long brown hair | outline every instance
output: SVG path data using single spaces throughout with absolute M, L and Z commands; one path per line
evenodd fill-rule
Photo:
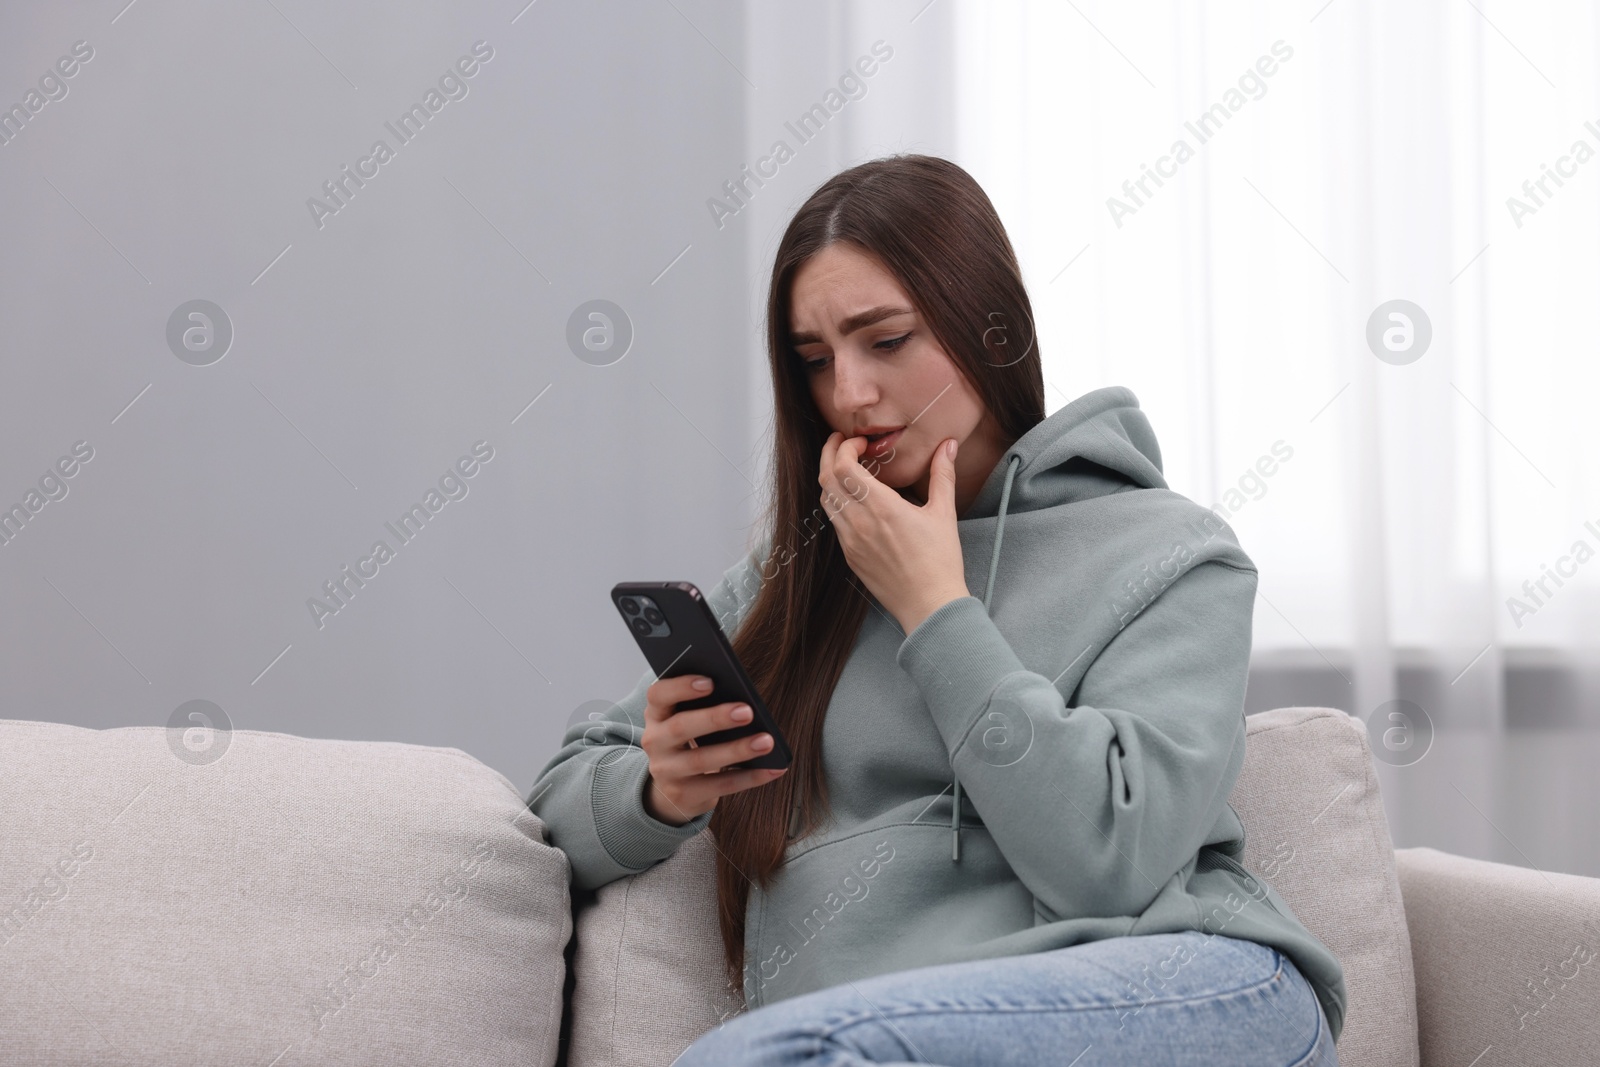
M 790 745 L 794 760 L 787 773 L 770 783 L 719 798 L 710 826 L 716 842 L 719 918 L 728 982 L 737 990 L 743 979 L 745 915 L 751 880 L 766 889 L 786 856 L 791 816 L 798 804 L 798 839 L 823 823 L 830 811 L 821 756 L 822 727 L 833 690 L 851 652 L 869 604 L 865 589 L 851 571 L 821 500 L 817 477 L 822 447 L 831 431 L 813 401 L 808 380 L 790 341 L 791 282 L 799 266 L 834 242 L 846 242 L 876 257 L 905 290 L 934 337 L 981 398 L 1008 439 L 1018 438 L 1044 417 L 1042 370 L 1030 304 L 1011 243 L 987 195 L 964 169 L 945 159 L 924 155 L 898 155 L 862 163 L 832 177 L 808 198 L 786 229 L 775 257 L 767 304 L 767 344 L 774 398 L 773 498 L 765 520 L 772 537 L 758 594 L 734 637 L 733 646 Z

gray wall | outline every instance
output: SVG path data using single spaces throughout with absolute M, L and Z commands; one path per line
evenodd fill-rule
M 747 161 L 743 8 L 704 0 L 376 5 L 279 0 L 226 4 L 115 0 L 75 5 L 7 4 L 0 15 L 0 106 L 23 104 L 42 79 L 52 95 L 0 149 L 0 507 L 38 507 L 0 550 L 0 716 L 105 727 L 164 723 L 185 701 L 214 701 L 237 728 L 461 747 L 526 788 L 584 702 L 622 696 L 645 665 L 605 595 L 616 580 L 682 578 L 709 584 L 741 553 L 756 508 L 766 377 L 746 264 L 748 233 L 712 225 L 704 201 Z M 603 367 L 578 358 L 567 342 L 569 316 L 586 300 L 620 304 L 635 332 L 626 356 Z M 193 299 L 220 306 L 234 331 L 225 355 L 168 344 L 168 318 Z M 406 144 L 387 129 L 481 40 L 494 51 Z M 409 544 L 387 530 L 481 440 L 494 455 L 464 480 Z M 320 627 L 306 603 L 383 539 L 395 554 Z M 306 203 L 384 139 L 394 152 L 340 210 L 317 221 Z M 59 89 L 46 75 L 81 40 L 94 52 Z M 47 472 L 81 440 L 93 456 L 58 484 Z

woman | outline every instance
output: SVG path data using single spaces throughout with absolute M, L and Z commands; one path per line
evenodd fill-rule
M 1274 892 L 1239 865 L 1245 831 L 1227 799 L 1244 759 L 1243 709 L 1256 571 L 1220 518 L 1165 487 L 1158 444 L 1132 392 L 1116 386 L 1088 393 L 1047 418 L 1031 309 L 1009 241 L 988 198 L 965 171 L 944 159 L 912 155 L 870 161 L 831 178 L 801 207 L 779 245 L 768 298 L 768 352 L 775 395 L 774 501 L 761 547 L 728 571 L 707 598 L 795 754 L 787 771 L 723 769 L 771 748 L 766 735 L 698 748 L 692 738 L 750 720 L 732 703 L 674 714 L 675 704 L 703 695 L 691 677 L 644 679 L 606 719 L 574 727 L 534 788 L 534 809 L 571 861 L 573 884 L 588 889 L 650 867 L 709 824 L 718 848 L 717 890 L 724 959 L 750 1010 L 697 1039 L 677 1064 L 1071 1064 L 1130 1064 L 1333 1065 L 1346 1002 L 1341 964 Z

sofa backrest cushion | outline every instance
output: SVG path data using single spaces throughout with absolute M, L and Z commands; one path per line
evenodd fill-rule
M 1339 1050 L 1342 1067 L 1418 1067 L 1414 981 L 1409 942 L 1388 829 L 1365 731 L 1357 719 L 1332 708 L 1284 708 L 1247 717 L 1247 749 L 1243 768 L 1229 799 L 1246 827 L 1245 866 L 1279 893 L 1306 927 L 1332 950 L 1343 965 L 1349 1002 Z M 743 1010 L 742 991 L 729 989 L 722 975 L 715 909 L 715 850 L 708 828 L 655 867 L 601 887 L 577 917 L 570 1051 L 570 1067 L 666 1067 L 698 1036 Z
M 745 1010 L 743 990 L 730 987 L 724 975 L 716 906 L 714 839 L 709 827 L 680 844 L 669 858 L 643 872 L 601 886 L 577 914 L 573 988 L 570 1004 L 568 1067 L 666 1067 L 696 1038 Z
M 1415 986 L 1409 936 L 1391 841 L 1365 727 L 1360 720 L 1335 708 L 1281 708 L 1247 717 L 1247 754 L 1229 801 L 1246 827 L 1245 866 L 1284 897 L 1302 923 L 1338 957 L 1343 967 L 1348 1001 L 1338 1051 L 1341 1067 L 1416 1067 L 1419 1062 Z
M 195 1063 L 316 1064 L 458 1062 L 548 1067 L 556 1062 L 571 915 L 566 856 L 547 844 L 543 825 L 504 777 L 457 749 L 389 743 L 312 740 L 275 733 L 146 727 L 101 730 L 0 719 L 0 951 L 5 979 L 0 996 L 0 1063 L 64 1064 Z

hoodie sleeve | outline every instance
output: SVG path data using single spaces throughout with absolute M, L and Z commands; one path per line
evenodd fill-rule
M 655 819 L 643 806 L 650 778 L 647 754 L 638 746 L 644 730 L 645 692 L 657 677 L 648 667 L 628 695 L 597 719 L 575 723 L 563 734 L 562 747 L 541 771 L 529 794 L 528 806 L 545 824 L 552 844 L 568 856 L 573 886 L 589 890 L 648 868 L 670 856 L 681 843 L 707 827 L 713 814 L 708 810 L 680 827 Z M 728 569 L 705 599 L 731 641 L 759 585 L 758 555 L 750 555 Z
M 902 643 L 896 660 L 917 684 L 948 747 L 956 775 L 1003 855 L 1051 918 L 1138 915 L 1195 855 L 1220 817 L 1243 762 L 1245 743 L 1243 705 L 1249 658 L 1256 572 L 1210 560 L 1193 566 L 1106 643 L 1081 677 L 1077 706 L 1069 707 L 1050 678 L 1025 668 L 975 596 L 953 600 L 926 618 Z M 1070 661 L 1079 650 L 1061 649 L 1060 662 Z M 1090 610 L 1090 606 L 1063 604 L 1063 611 Z

